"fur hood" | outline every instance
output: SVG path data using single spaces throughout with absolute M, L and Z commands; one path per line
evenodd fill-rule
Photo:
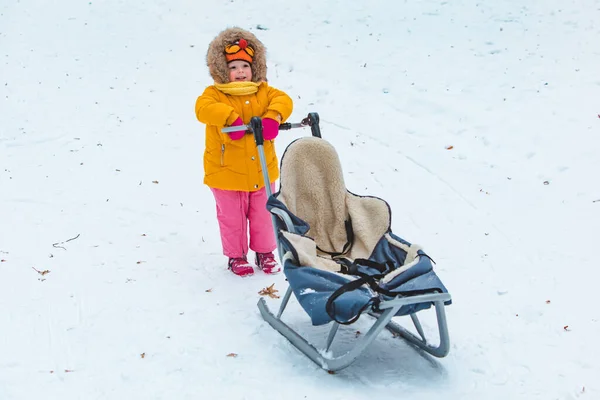
M 209 45 L 206 58 L 207 64 L 210 74 L 216 83 L 221 84 L 229 83 L 229 71 L 224 52 L 226 46 L 242 38 L 246 40 L 255 52 L 252 65 L 252 81 L 258 83 L 267 81 L 266 49 L 262 43 L 250 32 L 237 27 L 233 27 L 225 30 L 218 34 Z

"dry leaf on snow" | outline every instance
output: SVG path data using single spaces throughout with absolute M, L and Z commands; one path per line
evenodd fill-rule
M 33 269 L 41 275 L 43 276 L 49 273 L 51 272 L 48 270 L 44 270 L 42 271 L 38 270 L 34 267 L 32 267 Z
M 262 289 L 262 290 L 258 292 L 258 294 L 264 296 L 268 296 L 272 298 L 279 298 L 280 296 L 276 294 L 279 291 L 276 289 L 274 289 L 274 284 L 271 285 Z

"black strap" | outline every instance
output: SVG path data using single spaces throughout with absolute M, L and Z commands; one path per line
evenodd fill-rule
M 426 257 L 427 258 L 434 264 L 436 264 L 436 262 L 427 254 L 423 252 L 420 252 L 419 254 L 418 252 L 418 256 Z
M 351 281 L 337 289 L 328 299 L 326 305 L 326 311 L 330 318 L 336 322 L 340 324 L 347 325 L 351 324 L 357 321 L 360 316 L 372 303 L 371 301 L 366 303 L 359 311 L 356 316 L 347 321 L 341 321 L 336 318 L 335 307 L 334 301 L 340 296 L 345 293 L 355 290 L 367 282 L 367 278 L 361 276 L 361 278 Z
M 336 251 L 331 252 L 325 251 L 317 246 L 316 248 L 323 253 L 330 255 L 333 258 L 345 254 L 350 251 L 353 245 L 354 241 L 354 233 L 352 228 L 351 217 L 345 222 L 345 228 L 347 237 L 347 241 L 343 248 L 341 252 L 334 252 Z
M 326 311 L 330 318 L 339 324 L 348 325 L 354 323 L 369 306 L 377 307 L 380 302 L 380 298 L 373 298 L 359 310 L 356 316 L 347 321 L 341 321 L 336 318 L 334 301 L 345 293 L 355 290 L 367 283 L 371 289 L 377 293 L 390 297 L 403 297 L 431 293 L 442 292 L 438 288 L 423 290 L 400 291 L 396 292 L 381 288 L 378 283 L 387 273 L 394 269 L 395 265 L 392 261 L 381 263 L 366 259 L 357 259 L 353 262 L 347 259 L 340 258 L 336 260 L 343 266 L 341 272 L 347 274 L 358 276 L 359 278 L 341 286 L 330 296 L 326 304 Z M 363 273 L 358 270 L 358 265 L 361 265 L 376 269 L 380 274 L 370 275 Z
M 383 289 L 376 282 L 383 277 L 385 273 L 393 269 L 393 262 L 380 263 L 366 259 L 357 259 L 353 262 L 344 258 L 339 258 L 335 260 L 342 265 L 341 273 L 358 276 L 359 278 L 341 286 L 330 296 L 326 304 L 326 313 L 336 322 L 345 325 L 353 324 L 360 316 L 365 309 L 373 304 L 373 301 L 369 302 L 363 306 L 356 316 L 347 321 L 341 321 L 336 318 L 335 313 L 335 306 L 334 301 L 345 293 L 358 289 L 362 285 L 367 284 L 376 292 L 394 297 L 399 294 Z M 379 273 L 374 275 L 370 275 L 363 273 L 358 270 L 359 265 L 370 267 L 376 269 Z

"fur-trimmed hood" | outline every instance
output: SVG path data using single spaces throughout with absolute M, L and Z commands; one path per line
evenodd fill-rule
M 229 71 L 224 51 L 226 46 L 242 38 L 246 40 L 255 52 L 252 65 L 252 81 L 258 83 L 267 81 L 266 49 L 262 43 L 255 35 L 248 31 L 237 27 L 233 27 L 225 30 L 218 34 L 209 45 L 206 58 L 207 64 L 210 74 L 216 83 L 221 84 L 229 83 Z

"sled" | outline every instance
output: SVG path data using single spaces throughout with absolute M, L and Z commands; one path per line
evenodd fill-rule
M 268 183 L 265 187 L 268 195 L 267 207 L 271 214 L 279 255 L 289 286 L 275 315 L 262 297 L 257 305 L 263 318 L 293 345 L 321 368 L 333 372 L 347 367 L 360 356 L 385 328 L 417 348 L 436 357 L 445 357 L 449 351 L 449 338 L 445 307 L 451 304 L 451 296 L 433 269 L 433 261 L 422 248 L 395 235 L 391 229 L 391 210 L 387 202 L 374 196 L 359 196 L 346 190 L 339 156 L 333 146 L 321 137 L 318 114 L 312 112 L 298 124 L 281 124 L 280 130 L 310 126 L 313 136 L 297 139 L 288 145 L 281 159 L 279 192 L 272 194 Z M 313 326 L 331 324 L 324 346 L 316 346 L 283 321 L 282 316 L 293 294 L 309 317 Z M 352 325 L 362 315 L 371 316 L 373 322 L 367 333 L 358 337 L 350 350 L 336 354 L 332 350 L 332 345 L 341 325 Z M 225 132 L 247 128 L 254 136 L 262 167 L 264 182 L 270 182 L 263 148 L 262 121 L 256 116 L 248 126 L 225 128 Z M 427 338 L 417 313 L 434 306 L 439 340 L 435 345 Z M 411 318 L 416 334 L 391 319 L 407 315 Z

